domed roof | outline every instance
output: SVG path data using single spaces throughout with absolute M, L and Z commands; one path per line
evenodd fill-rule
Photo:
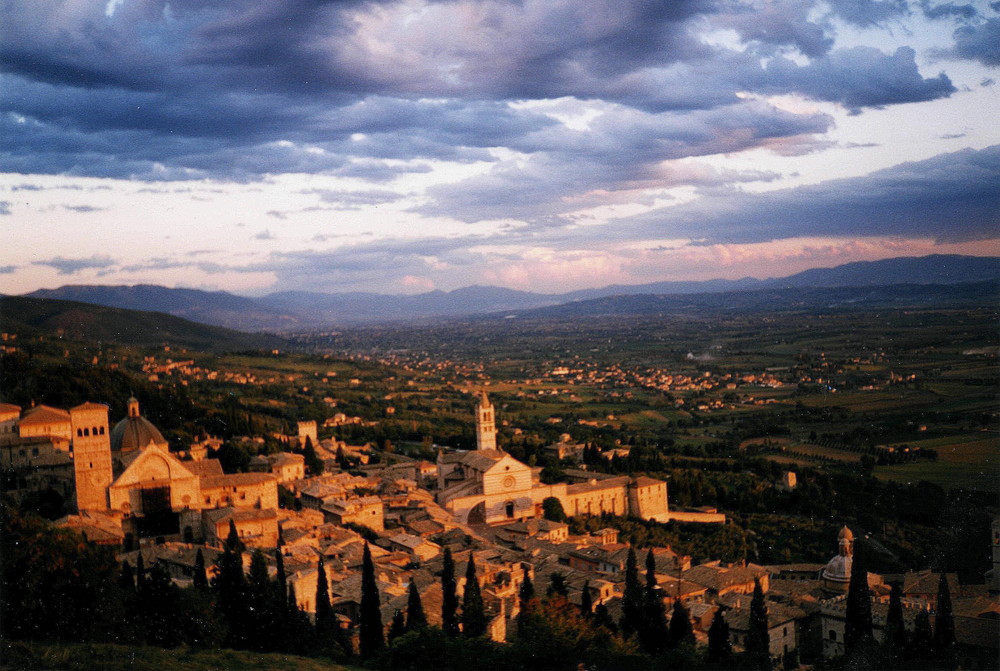
M 845 524 L 842 528 L 838 535 L 838 539 L 854 540 L 854 535 L 853 533 Z
M 846 583 L 850 581 L 853 558 L 849 555 L 843 555 L 839 554 L 830 560 L 822 572 L 822 579 L 840 583 Z
M 135 398 L 130 398 L 128 402 L 128 416 L 116 424 L 111 432 L 110 441 L 112 450 L 126 453 L 135 451 L 145 447 L 151 443 L 164 448 L 168 447 L 167 442 L 157 428 L 150 422 L 139 414 L 139 404 Z

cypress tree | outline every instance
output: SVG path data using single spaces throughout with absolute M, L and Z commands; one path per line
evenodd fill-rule
M 360 651 L 363 658 L 370 658 L 385 647 L 385 641 L 380 608 L 380 599 L 375 576 L 374 566 L 369 547 L 366 542 L 364 550 L 362 570 L 360 616 Z
M 658 587 L 655 571 L 655 559 L 651 548 L 646 554 L 646 582 L 643 594 L 643 616 L 642 625 L 638 632 L 642 646 L 649 654 L 656 655 L 667 645 L 673 647 L 677 644 L 669 636 L 673 628 L 673 623 L 668 630 L 665 607 L 661 592 Z
M 929 661 L 932 655 L 933 635 L 929 613 L 925 610 L 921 610 L 915 618 L 911 649 L 914 660 Z
M 248 609 L 246 580 L 243 572 L 242 553 L 243 545 L 236 533 L 235 526 L 231 519 L 230 524 L 230 532 L 217 565 L 218 569 L 214 584 L 218 595 L 217 606 L 228 631 L 226 643 L 229 647 L 243 647 L 246 639 Z
M 446 546 L 444 554 L 442 576 L 442 627 L 445 633 L 450 636 L 457 636 L 459 632 L 457 609 L 458 609 L 457 586 L 454 573 L 454 563 L 450 549 Z
M 194 567 L 193 584 L 195 588 L 202 592 L 207 591 L 209 586 L 203 551 L 199 548 L 196 554 Z
M 601 627 L 614 634 L 618 634 L 618 628 L 610 614 L 605 604 L 602 603 L 597 605 L 594 611 L 594 622 L 595 626 Z
M 883 642 L 892 657 L 898 661 L 906 650 L 906 632 L 904 626 L 903 611 L 901 602 L 902 590 L 899 582 L 892 583 Z
M 470 552 L 467 565 L 465 589 L 464 589 L 461 620 L 463 635 L 468 638 L 476 638 L 486 634 L 487 622 L 484 605 L 476 573 L 474 558 Z
M 669 625 L 669 631 L 667 637 L 668 643 L 670 647 L 676 647 L 683 644 L 695 644 L 695 639 L 693 629 L 691 624 L 689 611 L 679 598 L 674 603 L 673 610 Z
M 524 578 L 519 588 L 519 612 L 517 616 L 517 630 L 519 638 L 527 638 L 530 627 L 529 623 L 531 615 L 534 609 L 535 590 L 529 572 L 525 569 L 524 574 Z
M 715 613 L 708 634 L 708 661 L 721 666 L 726 665 L 731 658 L 732 650 L 729 625 L 724 616 L 724 606 L 720 606 Z
M 643 626 L 643 591 L 639 580 L 635 550 L 630 547 L 626 562 L 625 584 L 622 602 L 622 615 L 621 628 L 624 635 L 629 637 L 640 632 Z
M 551 597 L 557 595 L 563 597 L 568 597 L 568 587 L 565 580 L 565 576 L 557 571 L 550 574 L 550 582 L 546 592 L 546 595 Z
M 936 652 L 945 653 L 953 649 L 955 642 L 955 628 L 950 591 L 945 572 L 941 572 L 939 580 L 936 615 L 934 625 L 934 647 Z
M 282 550 L 284 543 L 281 527 L 279 525 L 277 545 L 275 553 L 276 567 L 276 579 L 278 594 L 279 598 L 283 601 L 286 599 L 288 587 L 287 581 L 287 577 L 285 569 Z
M 850 654 L 873 640 L 871 601 L 868 582 L 868 574 L 865 562 L 865 554 L 859 542 L 855 547 L 848 592 L 846 603 L 844 640 L 846 653 Z
M 241 540 L 239 536 L 235 525 L 235 521 L 231 518 L 229 522 L 229 529 L 227 538 L 223 546 L 230 549 L 237 554 L 242 554 L 246 549 L 245 545 Z
M 582 589 L 581 598 L 581 612 L 585 617 L 590 618 L 593 614 L 593 606 L 592 597 L 590 593 L 589 579 L 585 581 Z
M 408 599 L 406 613 L 405 631 L 412 631 L 423 628 L 427 626 L 427 619 L 422 604 L 421 598 L 415 582 L 411 579 L 408 591 Z
M 324 471 L 325 467 L 324 463 L 318 456 L 316 452 L 310 436 L 307 436 L 305 442 L 303 450 L 304 464 L 309 475 L 321 475 Z
M 772 667 L 767 609 L 759 579 L 755 579 L 755 585 L 750 607 L 748 630 L 745 646 L 745 653 L 748 667 L 753 671 L 771 671 Z
M 136 571 L 136 592 L 141 593 L 145 590 L 146 574 L 143 557 L 140 550 L 137 556 Z
M 134 594 L 136 590 L 135 579 L 133 570 L 131 566 L 128 562 L 123 560 L 119 580 L 119 585 L 126 594 L 129 595 Z
M 328 581 L 325 569 L 324 561 L 322 555 L 319 557 L 315 601 L 315 619 L 317 631 L 320 635 L 325 634 L 327 622 L 331 612 L 331 605 L 329 595 Z
M 397 609 L 393 616 L 388 635 L 388 641 L 391 642 L 406 633 L 406 626 L 403 612 Z

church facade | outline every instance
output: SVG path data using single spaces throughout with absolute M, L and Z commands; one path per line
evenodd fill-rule
M 72 492 L 79 513 L 101 515 L 118 521 L 125 537 L 173 537 L 187 541 L 200 540 L 206 536 L 205 511 L 266 511 L 278 508 L 277 479 L 272 473 L 247 473 L 225 474 L 218 460 L 182 461 L 173 454 L 159 430 L 140 413 L 138 400 L 128 400 L 128 414 L 111 429 L 108 406 L 100 403 L 85 403 L 66 411 L 44 406 L 30 410 L 12 424 L 9 450 L 11 461 L 32 444 L 43 439 L 57 446 L 67 446 L 67 466 L 72 472 Z M 274 529 L 259 530 L 262 521 L 275 516 L 236 516 L 237 525 L 246 522 L 244 541 L 253 546 L 258 537 L 262 544 L 276 534 L 276 519 L 269 522 Z M 24 463 L 32 467 L 30 455 Z M 38 453 L 37 458 L 47 457 L 47 453 Z
M 476 426 L 477 450 L 465 452 L 438 453 L 437 502 L 451 512 L 461 522 L 472 524 L 494 524 L 540 517 L 543 500 L 550 497 L 558 499 L 568 515 L 596 515 L 604 513 L 664 521 L 669 519 L 666 482 L 645 477 L 618 477 L 573 484 L 559 483 L 548 485 L 540 482 L 536 471 L 497 448 L 495 411 L 485 392 L 481 392 L 476 407 Z

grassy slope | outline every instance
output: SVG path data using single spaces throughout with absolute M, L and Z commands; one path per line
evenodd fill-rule
M 128 310 L 67 301 L 5 296 L 0 298 L 0 310 L 4 331 L 20 333 L 25 335 L 48 334 L 64 336 L 68 338 L 118 342 L 127 345 L 146 345 L 166 343 L 198 349 L 225 350 L 280 347 L 283 342 L 277 337 L 261 334 L 250 334 L 197 323 L 163 313 Z
M 185 649 L 167 650 L 155 647 L 102 644 L 49 644 L 15 641 L 2 643 L 0 669 L 23 671 L 35 670 L 90 671 L 97 669 L 104 671 L 220 671 L 234 669 L 245 671 L 350 671 L 357 668 L 335 664 L 326 660 L 280 654 L 270 654 L 228 650 L 197 650 Z

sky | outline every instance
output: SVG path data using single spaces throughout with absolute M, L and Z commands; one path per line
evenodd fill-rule
M 920 0 L 323 0 L 0 0 L 0 293 L 17 294 L 69 284 L 155 284 L 259 295 L 286 290 L 412 293 L 482 284 L 545 292 L 669 280 L 779 276 L 855 261 L 939 253 L 1000 254 L 1000 2 Z

